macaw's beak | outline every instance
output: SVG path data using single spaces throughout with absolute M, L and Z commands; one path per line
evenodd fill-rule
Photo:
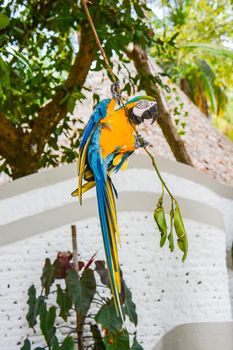
M 156 121 L 158 117 L 158 112 L 157 105 L 155 102 L 149 109 L 143 112 L 142 117 L 142 121 L 143 123 L 144 119 L 152 119 L 151 125 L 152 124 Z
M 150 119 L 152 120 L 151 124 L 152 124 L 156 121 L 158 116 L 158 112 L 157 105 L 155 101 L 141 100 L 139 102 L 135 104 L 135 106 L 130 109 L 129 110 L 129 117 L 134 124 L 138 125 L 142 123 L 146 119 Z

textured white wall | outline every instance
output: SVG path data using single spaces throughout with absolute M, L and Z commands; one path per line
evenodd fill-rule
M 77 187 L 77 179 L 75 178 L 50 186 L 40 188 L 5 200 L 0 202 L 0 224 L 6 224 L 12 221 L 50 209 L 69 203 L 76 201 L 70 194 Z M 223 212 L 226 228 L 227 246 L 230 247 L 233 240 L 233 227 L 232 223 L 233 213 L 233 201 L 229 199 L 223 198 L 204 186 L 193 182 L 191 179 L 187 180 L 168 173 L 162 172 L 163 175 L 172 191 L 175 195 L 200 201 L 216 208 Z M 140 169 L 130 169 L 112 176 L 117 190 L 121 191 L 125 190 L 153 192 L 158 192 L 162 189 L 154 170 Z M 95 195 L 94 189 L 85 194 L 84 198 Z
M 225 239 L 224 234 L 221 230 L 189 220 L 185 221 L 189 236 L 190 248 L 189 255 L 184 265 L 181 261 L 181 254 L 177 251 L 171 255 L 168 248 L 159 249 L 159 234 L 155 226 L 151 213 L 122 213 L 119 217 L 119 224 L 123 247 L 120 251 L 120 258 L 126 282 L 133 292 L 133 297 L 136 303 L 139 317 L 138 336 L 143 345 L 145 350 L 150 350 L 162 335 L 168 330 L 178 324 L 199 321 L 231 321 L 231 312 L 228 288 L 228 278 L 225 263 Z M 27 308 L 26 302 L 27 298 L 26 292 L 28 287 L 33 283 L 38 285 L 43 262 L 46 257 L 53 259 L 58 251 L 71 249 L 70 227 L 63 227 L 29 239 L 0 248 L 0 270 L 1 274 L 0 295 L 1 300 L 0 313 L 1 350 L 14 350 L 19 349 L 19 344 L 28 332 L 25 316 Z M 94 252 L 98 251 L 98 258 L 103 258 L 102 240 L 97 217 L 78 222 L 77 227 L 79 242 L 79 249 L 82 259 L 87 260 Z M 34 337 L 36 344 L 40 344 L 40 338 Z
M 144 345 L 145 350 L 149 350 L 166 331 L 178 324 L 199 321 L 228 321 L 232 319 L 228 283 L 232 294 L 232 273 L 228 278 L 225 259 L 226 241 L 225 233 L 219 229 L 190 220 L 185 220 L 189 236 L 190 248 L 189 255 L 184 265 L 180 260 L 181 253 L 172 254 L 166 249 L 159 249 L 159 234 L 155 227 L 151 213 L 120 213 L 119 218 L 119 224 L 122 237 L 123 247 L 120 252 L 120 256 L 126 281 L 132 289 L 139 316 L 139 324 L 138 328 L 139 338 Z M 27 325 L 25 321 L 27 289 L 32 283 L 38 284 L 42 266 L 45 257 L 55 258 L 58 251 L 71 249 L 69 226 L 60 228 L 35 237 L 0 248 L 0 334 L 2 338 L 1 349 L 16 350 L 28 331 Z M 76 178 L 53 185 L 42 188 L 4 200 L 0 202 L 1 224 L 6 223 L 75 201 L 70 195 L 77 182 Z M 222 198 L 203 186 L 167 173 L 163 173 L 169 185 L 176 195 L 197 200 L 215 207 L 223 211 L 226 225 L 228 248 L 232 240 L 232 224 L 233 210 L 232 201 Z M 155 192 L 160 190 L 160 185 L 153 171 L 132 169 L 121 173 L 114 176 L 114 183 L 119 191 L 128 190 Z M 102 241 L 97 217 L 77 223 L 79 235 L 79 247 L 82 259 L 87 259 L 98 249 L 98 258 L 103 258 Z M 85 197 L 91 197 L 95 191 L 91 191 Z M 35 337 L 35 342 L 39 344 L 40 338 Z

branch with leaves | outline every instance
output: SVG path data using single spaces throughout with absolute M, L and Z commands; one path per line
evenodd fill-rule
M 57 92 L 51 99 L 51 100 L 36 112 L 37 116 L 31 125 L 31 130 L 23 130 L 21 126 L 18 126 L 1 113 L 0 118 L 1 141 L 0 142 L 0 154 L 4 157 L 11 167 L 13 178 L 17 178 L 35 172 L 39 168 L 39 164 L 44 148 L 60 121 L 64 119 L 68 113 L 72 111 L 70 106 L 72 101 L 72 108 L 74 108 L 76 100 L 82 97 L 81 90 L 84 84 L 91 65 L 96 55 L 96 46 L 93 40 L 90 39 L 90 33 L 86 25 L 87 23 L 83 22 L 80 37 L 80 48 L 66 80 L 63 84 L 56 88 Z
M 101 55 L 96 55 L 97 46 L 91 34 L 81 4 L 74 0 L 70 1 L 68 14 L 66 3 L 62 4 L 57 0 L 45 4 L 38 0 L 29 5 L 23 0 L 16 1 L 21 6 L 20 14 L 13 11 L 16 0 L 5 5 L 0 10 L 4 12 L 0 19 L 0 106 L 1 112 L 10 124 L 11 128 L 20 131 L 17 138 L 18 142 L 11 138 L 7 149 L 8 138 L 7 129 L 0 119 L 2 137 L 0 147 L 0 154 L 3 162 L 1 170 L 16 178 L 36 172 L 39 168 L 49 166 L 57 166 L 61 162 L 71 162 L 75 159 L 82 129 L 74 130 L 75 121 L 71 114 L 75 106 L 76 101 L 85 98 L 84 83 L 89 69 L 97 71 L 101 70 L 103 66 L 103 60 Z M 144 0 L 134 1 L 127 0 L 122 2 L 104 1 L 100 3 L 92 1 L 88 6 L 96 27 L 96 32 L 112 67 L 111 58 L 114 51 L 124 61 L 126 47 L 131 43 L 149 48 L 153 42 L 153 32 L 146 16 L 150 11 Z M 61 135 L 66 137 L 68 143 L 65 147 L 58 142 Z M 77 36 L 79 40 L 79 50 L 76 54 Z M 14 45 L 14 51 L 8 49 Z M 173 141 L 179 143 L 179 138 Z

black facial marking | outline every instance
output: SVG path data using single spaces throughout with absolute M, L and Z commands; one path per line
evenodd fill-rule
M 157 110 L 157 106 L 155 102 L 153 103 L 152 103 L 148 101 L 142 100 L 132 108 L 129 111 L 129 117 L 134 124 L 138 125 L 142 123 L 146 119 L 152 119 L 152 124 L 155 122 L 158 116 Z

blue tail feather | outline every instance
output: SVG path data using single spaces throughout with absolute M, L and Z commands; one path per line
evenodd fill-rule
M 109 210 L 110 206 L 107 198 L 106 191 L 106 187 L 105 189 L 106 184 L 101 181 L 97 181 L 96 184 L 97 195 L 99 214 L 102 231 L 107 262 L 109 269 L 110 277 L 113 282 L 112 285 L 114 290 L 113 292 L 117 297 L 118 293 L 116 286 L 114 282 L 114 275 L 112 261 L 111 248 L 112 244 L 111 239 L 109 236 L 110 229 L 108 221 L 107 212 L 107 207 Z M 117 305 L 119 314 L 121 314 L 120 310 L 119 309 L 119 305 Z

